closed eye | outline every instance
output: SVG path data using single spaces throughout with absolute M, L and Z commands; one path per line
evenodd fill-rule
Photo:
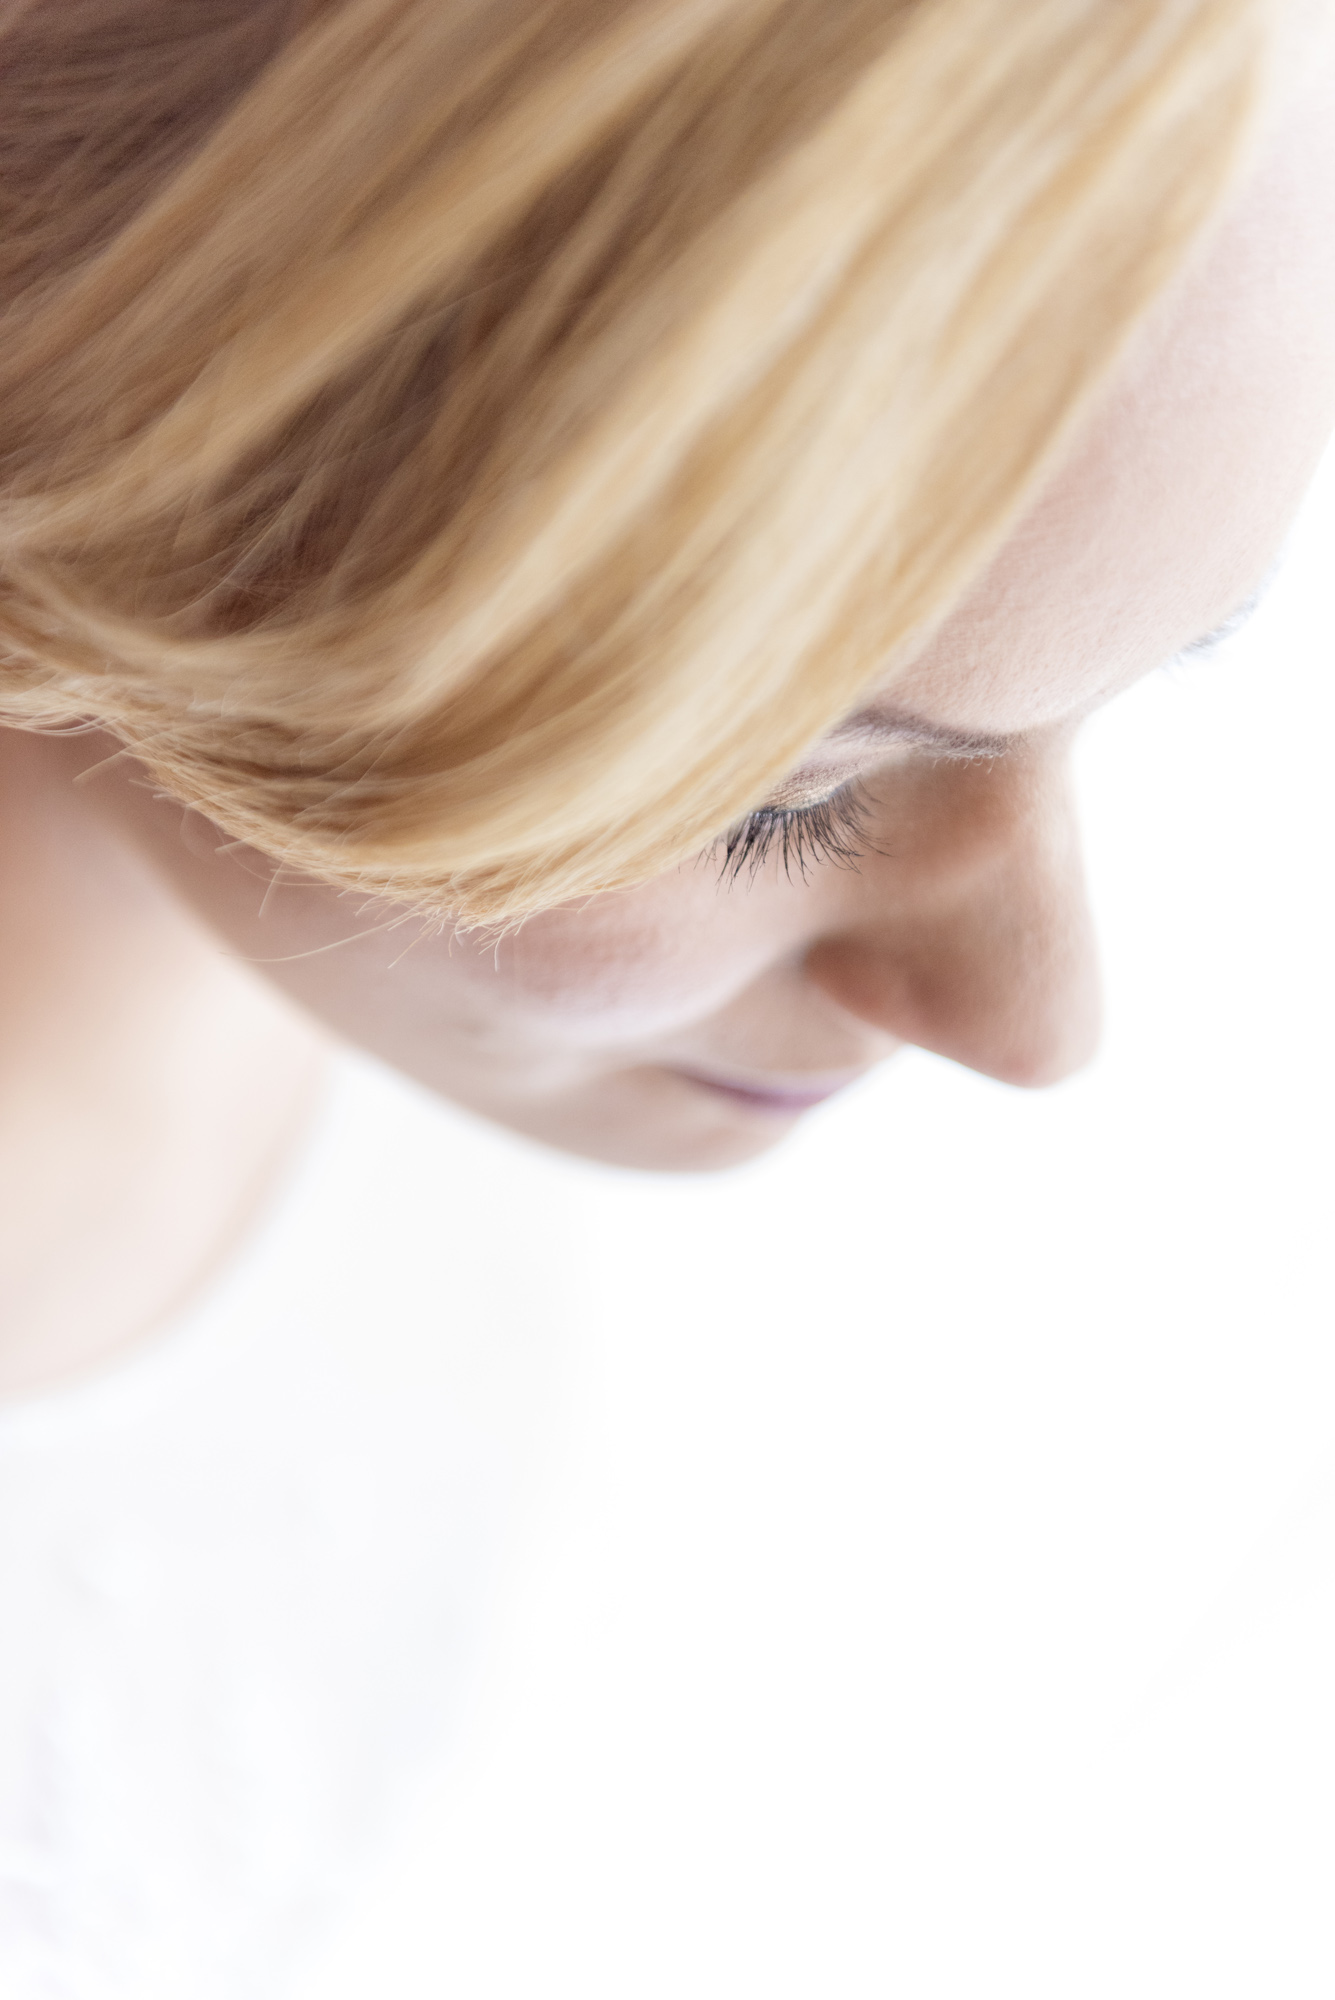
M 1260 606 L 1267 593 L 1276 573 L 1276 569 L 1272 569 L 1248 598 L 1215 628 L 1184 646 L 1174 658 L 1180 660 L 1209 658 L 1220 646 L 1230 639 L 1248 623 Z
M 826 863 L 854 869 L 868 848 L 866 799 L 859 781 L 853 780 L 826 798 L 806 806 L 772 806 L 757 808 L 720 840 L 715 851 L 721 850 L 720 879 L 732 885 L 745 869 L 753 880 L 772 853 L 778 856 L 785 876 L 806 881 L 809 869 Z

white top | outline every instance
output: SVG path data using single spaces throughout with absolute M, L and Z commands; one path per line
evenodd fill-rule
M 73 1384 L 0 1409 L 0 1989 L 8 2000 L 197 2000 L 266 1994 L 339 1899 L 350 1871 L 459 1706 L 485 1600 L 541 1408 L 555 1259 L 522 1185 L 542 1159 L 432 1101 L 366 1062 L 346 1060 L 279 1201 L 207 1299 L 150 1346 Z

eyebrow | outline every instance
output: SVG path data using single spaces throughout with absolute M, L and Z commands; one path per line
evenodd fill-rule
M 898 709 L 868 707 L 848 717 L 835 732 L 836 738 L 853 734 L 874 741 L 906 743 L 932 749 L 941 755 L 963 759 L 997 758 L 1009 754 L 1020 740 L 1019 736 L 959 730 Z M 1173 658 L 1207 655 L 1240 630 L 1254 615 L 1266 597 L 1277 570 L 1277 563 L 1252 593 L 1215 627 L 1183 646 Z

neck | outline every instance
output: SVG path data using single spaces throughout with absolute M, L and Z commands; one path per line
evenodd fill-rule
M 323 1065 L 322 1043 L 308 1023 L 205 931 L 142 860 L 96 817 L 71 778 L 67 745 L 0 729 L 0 1358 L 0 1391 L 22 1391 L 76 1372 L 154 1333 L 202 1287 L 250 1223 L 309 1114 Z

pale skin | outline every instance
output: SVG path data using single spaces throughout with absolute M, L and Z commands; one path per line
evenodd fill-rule
M 1155 314 L 1064 465 L 991 568 L 907 675 L 866 698 L 869 713 L 815 746 L 774 803 L 803 804 L 857 780 L 866 838 L 859 862 L 786 874 L 776 857 L 730 884 L 707 856 L 643 887 L 541 915 L 500 943 L 431 934 L 315 883 L 270 887 L 265 857 L 235 852 L 207 822 L 159 798 L 106 738 L 0 735 L 0 1080 L 2 1387 L 24 1388 L 63 1376 L 151 1332 L 209 1276 L 258 1205 L 314 1097 L 332 1030 L 470 1109 L 557 1147 L 636 1167 L 725 1167 L 773 1144 L 805 1109 L 912 1042 L 1017 1085 L 1057 1081 L 1087 1060 L 1098 1034 L 1098 983 L 1065 768 L 1073 733 L 1090 711 L 1217 626 L 1253 593 L 1271 565 L 1335 417 L 1335 98 L 1324 41 L 1312 44 L 1265 147 L 1212 240 Z

